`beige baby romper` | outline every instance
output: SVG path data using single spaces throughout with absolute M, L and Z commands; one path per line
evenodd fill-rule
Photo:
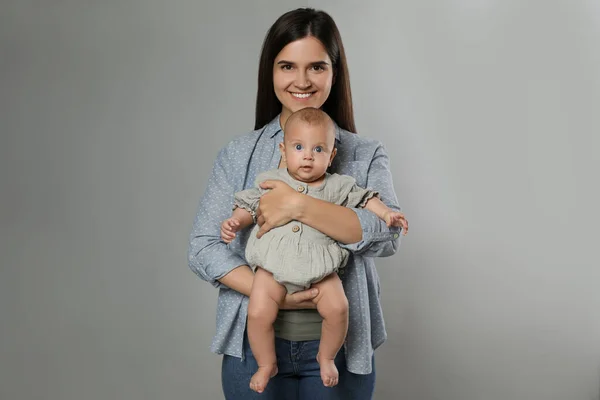
M 312 227 L 294 220 L 284 225 L 272 229 L 259 239 L 255 238 L 259 228 L 256 223 L 248 239 L 245 255 L 248 263 L 254 270 L 258 266 L 272 273 L 275 280 L 285 286 L 289 293 L 303 290 L 346 265 L 349 254 L 348 250 L 341 248 L 336 241 Z M 255 181 L 255 188 L 245 190 L 235 194 L 234 209 L 238 206 L 249 211 L 254 218 L 260 198 L 267 190 L 262 189 L 257 185 L 266 180 L 281 180 L 299 192 L 316 198 L 347 207 L 364 207 L 367 201 L 379 193 L 358 187 L 354 178 L 345 175 L 327 174 L 323 183 L 316 187 L 292 178 L 286 168 L 265 171 L 258 175 Z

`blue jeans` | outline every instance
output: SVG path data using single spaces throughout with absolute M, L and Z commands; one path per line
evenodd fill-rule
M 222 363 L 222 385 L 226 400 L 245 400 L 249 399 L 272 400 L 331 400 L 335 399 L 346 400 L 371 400 L 373 395 L 375 384 L 375 363 L 372 359 L 372 373 L 368 375 L 359 375 L 348 372 L 346 368 L 346 361 L 343 347 L 339 352 L 334 362 L 340 374 L 338 386 L 331 388 L 325 387 L 322 382 L 316 356 L 318 351 L 319 341 L 290 341 L 278 338 L 275 341 L 278 369 L 278 374 L 270 380 L 266 389 L 261 395 L 249 389 L 249 382 L 258 367 L 247 340 L 245 336 L 244 345 L 244 361 L 232 356 L 224 355 Z

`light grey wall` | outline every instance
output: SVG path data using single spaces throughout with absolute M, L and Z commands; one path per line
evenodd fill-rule
M 377 386 L 380 398 L 481 400 L 532 399 L 579 400 L 598 399 L 600 318 L 600 261 L 594 249 L 597 245 L 600 117 L 600 6 L 588 2 L 459 1 L 421 2 L 412 1 L 353 4 L 332 1 L 323 6 L 338 18 L 349 55 L 360 130 L 384 141 L 391 150 L 397 191 L 414 227 L 397 257 L 379 262 L 390 339 L 378 354 L 379 365 L 399 367 L 382 373 L 385 384 Z
M 340 27 L 348 54 L 359 131 L 384 142 L 390 153 L 397 192 L 412 229 L 396 257 L 378 260 L 389 340 L 377 353 L 377 398 L 420 400 L 597 400 L 600 369 L 600 271 L 597 253 L 600 79 L 600 7 L 594 1 L 422 1 L 222 2 L 209 5 L 188 1 L 55 2 L 4 0 L 0 6 L 0 399 L 87 399 L 220 399 L 220 358 L 207 350 L 214 330 L 215 290 L 188 270 L 186 259 L 187 236 L 216 151 L 230 139 L 252 128 L 258 54 L 266 29 L 283 11 L 307 4 L 331 12 Z

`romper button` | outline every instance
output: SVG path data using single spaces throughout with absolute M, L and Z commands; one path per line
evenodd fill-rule
M 298 186 L 297 189 L 298 192 L 302 192 L 306 189 L 302 186 Z
M 340 269 L 338 272 L 339 275 L 343 275 L 345 273 L 343 269 Z
M 294 227 L 293 225 L 292 231 L 295 233 L 299 231 L 300 229 L 301 228 L 297 225 L 295 225 Z

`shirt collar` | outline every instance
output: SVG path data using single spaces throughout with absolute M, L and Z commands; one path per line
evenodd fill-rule
M 265 126 L 265 133 L 271 138 L 275 137 L 279 132 L 283 132 L 280 123 L 280 113 L 274 119 Z M 341 143 L 340 136 L 340 129 L 338 125 L 334 121 L 335 133 L 336 141 Z

